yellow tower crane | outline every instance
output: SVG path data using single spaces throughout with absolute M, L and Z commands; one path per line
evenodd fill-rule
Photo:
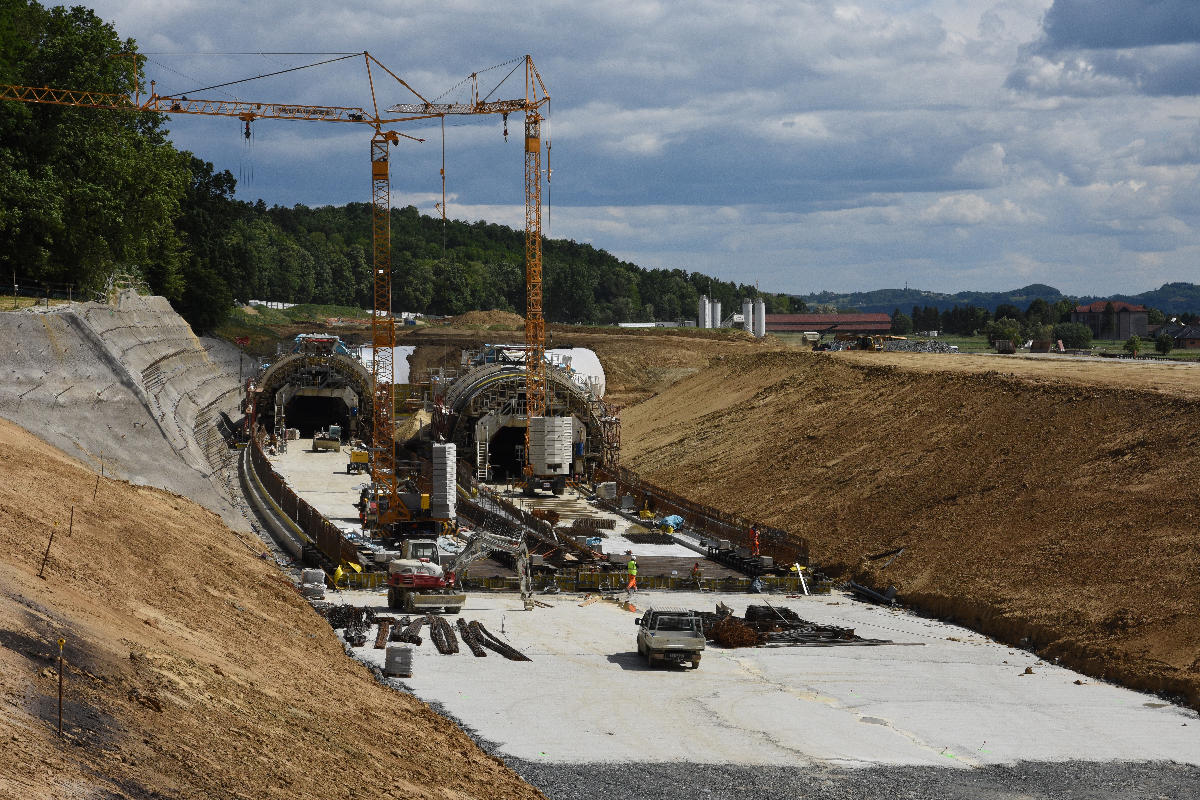
M 510 113 L 524 113 L 526 302 L 525 326 L 526 404 L 527 420 L 546 415 L 547 395 L 545 357 L 545 323 L 542 304 L 542 250 L 541 125 L 544 120 L 540 110 L 549 105 L 550 97 L 540 74 L 530 55 L 525 55 L 516 69 L 524 65 L 524 98 L 501 100 L 480 99 L 478 83 L 479 73 L 470 74 L 470 100 L 462 103 L 432 103 L 428 102 L 399 104 L 388 109 L 389 113 L 435 116 L 502 115 L 506 122 Z M 526 480 L 533 478 L 529 426 L 527 422 L 525 432 Z
M 531 419 L 546 414 L 545 331 L 542 296 L 541 111 L 551 100 L 532 58 L 524 55 L 525 89 L 523 98 L 493 101 L 478 96 L 478 72 L 471 75 L 471 100 L 467 103 L 438 104 L 429 101 L 367 51 L 360 53 L 364 60 L 373 104 L 370 113 L 361 107 L 203 99 L 157 94 L 153 80 L 149 96 L 142 98 L 135 68 L 131 94 L 0 84 L 0 100 L 109 110 L 231 117 L 249 124 L 259 118 L 360 124 L 374 128 L 370 146 L 372 198 L 373 276 L 372 351 L 373 415 L 370 469 L 374 494 L 379 501 L 378 528 L 385 530 L 399 519 L 411 516 L 400 501 L 394 442 L 394 352 L 396 336 L 392 307 L 389 149 L 402 138 L 424 141 L 388 128 L 393 124 L 464 115 L 525 113 L 525 234 L 527 299 L 525 328 L 527 416 Z M 381 116 L 377 103 L 372 65 L 383 70 L 420 101 L 394 106 Z M 118 54 L 136 64 L 139 54 Z M 528 426 L 525 435 L 527 461 L 530 447 Z M 526 474 L 532 476 L 532 468 L 527 462 Z

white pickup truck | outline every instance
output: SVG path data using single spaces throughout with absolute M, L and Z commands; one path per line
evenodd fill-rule
M 693 669 L 698 668 L 705 642 L 701 618 L 696 612 L 682 609 L 663 608 L 659 609 L 649 609 L 635 622 L 638 626 L 637 641 L 639 654 L 645 656 L 650 666 L 663 662 L 679 664 L 690 660 Z

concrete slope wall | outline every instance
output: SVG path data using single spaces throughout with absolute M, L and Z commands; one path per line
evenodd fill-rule
M 141 297 L 128 291 L 114 305 L 86 303 L 0 315 L 0 340 L 9 344 L 0 354 L 0 415 L 22 426 L 98 470 L 103 460 L 105 474 L 135 483 L 160 487 L 189 497 L 221 515 L 231 527 L 247 528 L 242 514 L 228 501 L 232 458 L 213 424 L 221 412 L 238 417 L 240 400 L 237 350 L 220 341 L 199 339 L 162 297 Z

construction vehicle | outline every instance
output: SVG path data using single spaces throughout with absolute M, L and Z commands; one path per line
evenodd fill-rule
M 690 661 L 693 669 L 698 668 L 705 645 L 705 638 L 701 619 L 695 611 L 673 608 L 652 609 L 646 611 L 636 622 L 638 627 L 637 642 L 639 654 L 645 657 L 650 666 L 663 663 L 681 664 L 686 661 Z
M 858 338 L 857 343 L 858 349 L 872 351 L 882 351 L 884 348 L 884 338 L 880 335 L 865 335 Z
M 480 532 L 473 535 L 459 553 L 445 565 L 441 564 L 436 539 L 409 539 L 402 542 L 402 557 L 388 563 L 388 607 L 409 612 L 424 611 L 440 608 L 448 614 L 458 614 L 465 600 L 465 595 L 454 590 L 458 574 L 476 561 L 495 552 L 507 553 L 513 556 L 518 577 L 521 595 L 525 609 L 530 610 L 533 604 L 528 575 L 529 554 L 524 540 Z
M 313 452 L 326 451 L 340 452 L 341 446 L 341 427 L 338 425 L 330 425 L 327 429 L 318 431 L 314 433 L 313 442 Z
M 346 470 L 348 474 L 366 471 L 369 469 L 369 451 L 360 447 L 356 447 L 350 451 L 350 460 L 347 464 Z

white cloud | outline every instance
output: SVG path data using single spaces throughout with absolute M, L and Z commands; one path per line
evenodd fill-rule
M 779 290 L 867 288 L 908 282 L 933 289 L 999 289 L 1026 275 L 1073 292 L 1139 291 L 1167 280 L 1192 280 L 1200 241 L 1200 146 L 1194 97 L 1186 92 L 1187 46 L 1141 52 L 1139 64 L 1156 66 L 1163 88 L 1148 97 L 1112 53 L 1039 46 L 1050 0 L 914 0 L 885 4 L 846 0 L 627 0 L 532 3 L 521 13 L 481 0 L 366 0 L 349 7 L 299 0 L 149 2 L 145 0 L 92 0 L 100 15 L 147 50 L 175 52 L 370 51 L 429 98 L 465 99 L 463 78 L 478 69 L 481 95 L 491 91 L 524 52 L 532 53 L 554 97 L 544 135 L 553 141 L 554 190 L 546 193 L 551 235 L 582 239 L 643 264 L 701 269 Z M 178 118 L 170 124 L 178 144 L 235 173 L 252 161 L 255 182 L 239 185 L 239 196 L 287 205 L 369 201 L 365 141 L 355 132 L 297 123 L 258 124 L 249 153 L 235 124 Z M 454 120 L 446 129 L 446 162 L 451 216 L 522 226 L 521 118 L 511 117 L 505 146 L 499 118 Z M 222 90 L 253 99 L 369 106 L 370 94 L 361 58 Z M 157 56 L 148 73 L 179 90 L 322 60 L 322 56 Z M 394 200 L 432 214 L 440 198 L 441 128 L 423 123 L 402 129 L 429 141 L 398 147 L 393 165 Z M 376 70 L 376 90 L 384 106 L 408 98 Z M 492 97 L 523 94 L 520 69 Z
M 920 213 L 919 220 L 926 223 L 938 225 L 1018 225 L 1041 220 L 1039 216 L 1025 211 L 1009 200 L 1003 200 L 998 203 L 993 203 L 976 194 L 961 194 L 941 197 Z

